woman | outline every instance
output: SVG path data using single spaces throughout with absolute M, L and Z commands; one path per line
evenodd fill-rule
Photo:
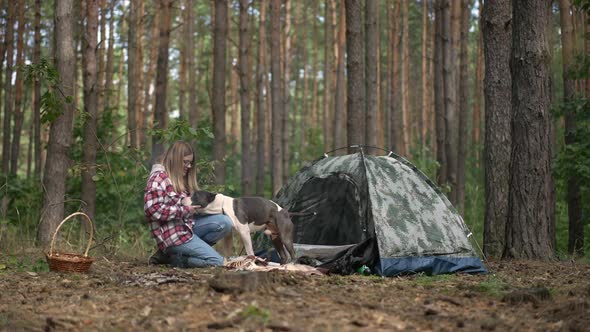
M 163 157 L 162 164 L 154 164 L 149 177 L 144 196 L 144 210 L 153 235 L 160 251 L 169 257 L 171 266 L 186 268 L 195 267 L 220 266 L 224 264 L 224 258 L 211 247 L 211 246 L 231 231 L 231 220 L 223 214 L 195 216 L 198 206 L 191 206 L 190 193 L 198 189 L 194 164 L 194 153 L 192 148 L 188 143 L 181 141 L 176 141 L 166 152 Z

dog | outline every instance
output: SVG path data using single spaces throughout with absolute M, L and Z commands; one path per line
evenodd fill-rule
M 293 244 L 293 224 L 287 210 L 282 208 L 277 204 L 267 199 L 260 197 L 246 197 L 234 198 L 221 194 L 204 191 L 196 191 L 191 196 L 192 204 L 201 207 L 199 212 L 206 214 L 215 214 L 222 213 L 227 215 L 232 221 L 234 229 L 239 233 L 247 255 L 254 256 L 254 253 L 250 233 L 263 230 L 265 234 L 270 235 L 273 245 L 277 251 L 283 265 L 295 259 L 295 252 Z M 232 236 L 227 236 L 224 240 L 225 247 L 230 249 Z

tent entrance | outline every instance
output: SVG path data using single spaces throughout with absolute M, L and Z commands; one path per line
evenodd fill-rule
M 291 218 L 294 225 L 294 242 L 300 244 L 327 245 L 336 246 L 354 244 L 362 242 L 364 233 L 361 221 L 361 201 L 360 192 L 357 184 L 349 175 L 342 173 L 333 173 L 320 177 L 312 177 L 304 183 L 294 200 L 295 204 L 290 210 L 294 212 L 309 212 L 310 214 L 302 216 L 295 216 Z

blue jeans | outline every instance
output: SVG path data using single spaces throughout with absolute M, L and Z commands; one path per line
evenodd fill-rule
M 193 230 L 194 236 L 187 242 L 177 246 L 168 247 L 164 251 L 170 258 L 170 264 L 175 267 L 186 268 L 199 267 L 222 266 L 224 262 L 224 258 L 212 248 L 215 243 L 226 235 L 231 232 L 232 224 L 231 220 L 225 214 L 216 214 L 214 215 L 200 215 L 195 217 L 193 225 Z

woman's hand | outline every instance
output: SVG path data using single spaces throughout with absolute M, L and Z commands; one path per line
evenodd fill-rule
M 183 206 L 188 206 L 190 214 L 196 214 L 201 207 L 200 205 L 192 205 L 192 201 L 191 197 L 184 197 L 181 202 Z

